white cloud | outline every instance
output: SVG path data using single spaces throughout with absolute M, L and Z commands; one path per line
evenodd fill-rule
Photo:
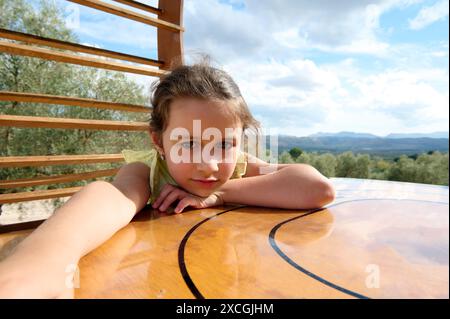
M 380 34 L 393 31 L 382 30 L 379 23 L 381 15 L 394 8 L 404 8 L 420 2 L 422 0 L 393 0 L 315 1 L 299 0 L 271 1 L 267 0 L 239 2 L 239 10 L 229 4 L 212 0 L 185 2 L 185 20 L 186 26 L 185 43 L 187 55 L 192 49 L 212 54 L 237 82 L 253 113 L 268 128 L 276 129 L 284 134 L 305 135 L 320 131 L 353 130 L 383 135 L 393 132 L 448 130 L 448 66 L 441 68 L 434 66 L 430 52 L 446 51 L 441 47 L 431 46 L 419 49 L 417 44 L 402 47 L 380 40 Z M 304 58 L 305 52 L 315 49 L 331 57 L 335 53 L 343 54 L 342 60 L 333 63 L 315 62 L 314 57 Z M 362 53 L 375 56 L 369 63 L 360 63 L 356 54 Z M 389 60 L 393 66 L 388 68 L 377 59 Z
M 339 62 L 320 66 L 309 59 L 283 62 L 274 61 L 263 63 L 253 63 L 249 68 L 244 62 L 227 64 L 225 68 L 236 80 L 253 113 L 263 122 L 264 127 L 277 129 L 284 134 L 305 135 L 320 131 L 329 131 L 350 130 L 373 133 L 383 135 L 393 132 L 408 132 L 417 131 L 428 132 L 448 129 L 448 97 L 448 71 L 436 68 L 426 69 L 418 68 L 396 69 L 387 69 L 371 75 L 365 75 L 352 59 L 345 59 Z
M 285 53 L 287 49 L 315 49 L 331 52 L 349 52 L 381 54 L 385 52 L 389 45 L 377 39 L 376 33 L 379 28 L 378 20 L 380 15 L 390 6 L 388 0 L 381 1 L 378 5 L 372 4 L 371 0 L 338 2 L 332 1 L 246 1 L 244 10 L 236 10 L 229 4 L 211 0 L 186 2 L 184 15 L 186 27 L 185 40 L 187 52 L 191 50 L 197 51 L 201 50 L 212 55 L 222 61 L 251 55 L 255 57 L 274 56 Z
M 218 1 L 206 0 L 204 1 L 193 1 L 185 2 L 184 17 L 186 31 L 184 35 L 186 53 L 187 59 L 194 53 L 200 52 L 208 54 L 221 62 L 257 55 L 259 49 L 264 46 L 266 30 L 256 16 L 252 15 L 247 12 L 234 10 L 230 4 L 220 3 Z
M 382 11 L 380 7 L 371 3 L 365 7 L 357 7 L 347 13 L 341 13 L 340 19 L 333 19 L 329 11 L 330 16 L 311 17 L 307 24 L 300 25 L 299 28 L 305 29 L 304 33 L 308 38 L 307 45 L 320 50 L 330 52 L 363 53 L 370 53 L 377 54 L 384 53 L 389 45 L 377 39 L 376 32 L 379 27 L 378 22 L 379 16 Z
M 275 76 L 275 78 L 269 80 L 268 83 L 276 87 L 290 87 L 300 91 L 310 91 L 321 87 L 328 90 L 333 88 L 339 85 L 339 80 L 335 75 L 320 68 L 311 60 L 294 60 L 289 62 L 289 67 L 279 65 L 278 69 L 284 67 L 286 71 L 284 76 Z
M 300 110 L 310 108 L 326 108 L 330 107 L 334 104 L 330 94 L 339 89 L 340 89 L 339 78 L 333 73 L 325 70 L 319 67 L 311 60 L 307 60 L 299 59 L 283 63 L 273 60 L 266 63 L 261 63 L 253 62 L 250 67 L 246 61 L 226 64 L 223 68 L 230 73 L 240 87 L 243 94 L 250 106 L 263 106 L 269 109 L 284 110 L 282 109 Z
M 437 57 L 448 57 L 448 51 L 433 51 L 435 52 L 431 52 L 432 56 Z
M 429 25 L 446 17 L 448 17 L 449 13 L 449 0 L 442 0 L 429 7 L 422 8 L 416 17 L 409 21 L 409 27 L 414 30 L 421 29 Z
M 448 92 L 440 92 L 432 85 L 431 81 L 437 81 L 448 85 L 448 74 L 433 69 L 434 73 L 429 70 L 406 71 L 396 70 L 389 70 L 382 73 L 365 78 L 356 80 L 353 85 L 358 91 L 359 98 L 356 100 L 361 108 L 382 111 L 395 117 L 402 121 L 410 121 L 414 120 L 427 122 L 428 121 L 438 120 L 443 117 L 448 118 Z
M 340 1 L 318 0 L 313 1 L 305 0 L 294 0 L 276 1 L 268 0 L 252 1 L 246 0 L 239 1 L 239 7 L 244 8 L 238 10 L 230 3 L 211 0 L 185 2 L 184 20 L 186 28 L 185 41 L 187 53 L 201 51 L 208 53 L 220 61 L 226 61 L 238 59 L 243 56 L 251 56 L 255 58 L 263 58 L 268 56 L 293 55 L 313 49 L 330 53 L 359 54 L 368 54 L 386 56 L 390 55 L 390 44 L 379 36 L 393 31 L 380 28 L 379 20 L 382 14 L 394 8 L 404 8 L 422 1 L 423 0 L 358 0 Z
M 331 1 L 323 0 L 311 1 L 305 0 L 275 1 L 264 0 L 260 1 L 248 1 L 248 11 L 253 13 L 274 33 L 270 40 L 277 44 L 289 48 L 296 48 L 304 50 L 315 49 L 327 52 L 377 54 L 386 54 L 389 44 L 379 39 L 378 33 L 388 32 L 380 28 L 379 19 L 383 13 L 395 7 L 410 5 L 418 1 L 396 0 L 388 0 L 372 1 L 368 0 L 348 1 Z
M 381 29 L 379 21 L 382 15 L 393 8 L 407 7 L 422 0 L 386 0 L 312 1 L 300 0 L 270 1 L 266 0 L 256 1 L 234 0 L 227 3 L 216 0 L 185 1 L 184 18 L 186 31 L 184 35 L 185 56 L 190 62 L 193 53 L 207 53 L 235 79 L 256 118 L 261 120 L 266 128 L 276 129 L 283 134 L 305 135 L 320 131 L 355 130 L 383 135 L 393 132 L 429 131 L 448 130 L 448 63 L 441 57 L 448 57 L 448 40 L 424 46 L 418 43 L 394 44 L 379 39 L 389 31 Z M 122 26 L 104 15 L 89 18 L 95 20 L 83 21 L 80 31 L 92 38 L 128 46 L 150 45 L 156 41 L 143 24 L 124 19 L 116 20 L 125 22 Z M 135 75 L 129 76 L 147 87 L 154 78 Z M 114 32 L 109 28 L 102 28 L 106 21 L 107 26 L 114 25 Z
M 349 96 L 339 99 L 340 109 L 333 109 L 330 118 L 336 119 L 336 124 L 327 123 L 332 126 L 356 130 L 368 131 L 382 135 L 398 131 L 409 132 L 416 131 L 429 132 L 441 130 L 448 131 L 449 107 L 448 72 L 440 69 L 411 69 L 405 70 L 388 70 L 366 77 L 359 76 L 351 81 L 349 90 L 353 93 Z

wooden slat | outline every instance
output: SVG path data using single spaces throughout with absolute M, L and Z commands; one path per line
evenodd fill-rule
M 147 131 L 149 124 L 145 122 L 117 121 L 97 120 L 72 119 L 64 118 L 39 117 L 34 116 L 0 115 L 0 125 L 3 126 L 22 127 L 33 128 L 49 128 L 72 129 L 81 129 L 104 130 Z
M 75 55 L 47 49 L 13 43 L 5 41 L 0 41 L 0 52 L 44 59 L 55 61 L 100 68 L 117 71 L 126 72 L 151 76 L 161 76 L 166 72 L 156 69 L 151 69 L 120 63 L 94 58 Z
M 117 6 L 100 1 L 96 0 L 67 0 L 69 1 L 92 8 L 105 12 L 126 18 L 132 20 L 137 21 L 149 25 L 168 30 L 172 32 L 177 32 L 184 31 L 184 29 L 178 25 L 160 19 L 154 18 Z
M 91 54 L 117 59 L 158 67 L 162 66 L 164 62 L 132 55 L 117 52 L 83 45 L 80 44 L 67 42 L 38 36 L 14 31 L 4 29 L 0 27 L 0 37 L 12 40 L 21 41 L 29 44 L 44 45 L 49 47 Z
M 160 14 L 162 10 L 154 7 L 137 1 L 129 0 L 113 0 L 113 1 L 131 6 L 135 8 L 155 14 Z
M 107 109 L 123 111 L 149 113 L 152 109 L 151 107 L 122 103 L 100 101 L 93 99 L 82 98 L 63 96 L 49 95 L 45 94 L 27 93 L 22 92 L 0 91 L 0 101 L 11 101 L 35 103 L 55 104 L 62 105 L 86 107 L 103 109 Z
M 124 161 L 123 154 L 92 154 L 90 155 L 55 155 L 33 156 L 16 156 L 0 157 L 0 168 L 13 167 L 32 167 L 41 166 L 62 165 L 81 164 L 104 163 L 120 162 Z
M 161 68 L 165 70 L 170 70 L 179 65 L 184 64 L 183 49 L 183 39 L 181 33 L 174 33 L 164 29 L 157 29 L 158 45 L 158 59 L 163 61 L 166 63 Z M 183 17 L 182 13 L 183 11 L 183 0 L 159 0 L 159 6 L 162 11 L 158 18 L 177 24 L 181 26 Z
M 29 192 L 23 192 L 7 194 L 0 194 L 0 204 L 28 201 L 44 199 L 55 198 L 70 196 L 82 189 L 82 187 L 70 187 L 72 188 L 67 188 L 51 190 L 37 190 Z
M 23 230 L 35 229 L 36 228 L 46 220 L 35 220 L 33 221 L 16 223 L 12 224 L 0 224 L 0 234 L 4 234 L 12 232 L 15 232 Z
M 86 180 L 99 177 L 113 176 L 119 171 L 119 167 L 114 169 L 100 170 L 96 171 L 80 173 L 76 174 L 71 174 L 52 176 L 43 176 L 32 178 L 23 179 L 7 180 L 0 180 L 0 188 L 6 189 L 10 188 L 25 187 L 63 183 L 75 181 Z

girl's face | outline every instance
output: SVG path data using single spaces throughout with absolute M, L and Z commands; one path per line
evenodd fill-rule
M 224 111 L 229 107 L 224 101 L 204 100 L 193 98 L 180 98 L 173 101 L 170 107 L 169 123 L 162 137 L 162 145 L 158 145 L 163 149 L 170 174 L 180 187 L 197 196 L 206 197 L 216 190 L 230 178 L 236 165 L 237 155 L 241 143 L 242 129 L 242 123 L 236 121 Z M 214 180 L 210 183 L 201 182 L 198 180 Z M 153 134 L 153 142 L 157 143 Z M 210 134 L 213 130 L 215 135 Z

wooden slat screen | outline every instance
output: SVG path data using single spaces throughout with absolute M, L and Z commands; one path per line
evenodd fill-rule
M 0 40 L 0 52 L 30 57 L 42 58 L 43 59 L 80 65 L 84 66 L 101 68 L 109 70 L 125 72 L 153 76 L 162 76 L 165 72 L 155 68 L 155 69 L 146 68 L 132 65 L 105 60 L 97 58 L 87 57 L 50 50 L 27 45 L 18 44 Z
M 39 103 L 54 104 L 72 106 L 88 107 L 93 108 L 116 110 L 131 112 L 142 112 L 147 113 L 151 111 L 151 108 L 145 106 L 111 102 L 101 101 L 93 99 L 81 98 L 43 94 L 30 93 L 18 92 L 0 91 L 0 101 L 13 101 L 22 102 Z
M 71 43 L 63 41 L 32 35 L 0 28 L 0 38 L 19 41 L 30 44 L 42 45 L 55 48 L 90 54 L 122 60 L 159 67 L 165 64 L 161 61 L 160 61 L 113 51 L 88 46 L 75 43 Z
M 66 0 L 71 2 L 156 27 L 158 55 L 157 59 L 151 59 L 114 51 L 101 49 L 0 28 L 0 53 L 23 56 L 104 69 L 158 77 L 166 73 L 175 64 L 183 63 L 182 26 L 183 0 L 160 0 L 157 8 L 133 0 L 113 0 L 116 2 L 145 11 L 145 14 L 97 0 Z M 148 122 L 134 122 L 41 117 L 33 116 L 0 115 L 0 126 L 7 126 L 33 128 L 43 128 L 140 131 L 148 130 Z M 149 113 L 152 109 L 146 106 L 112 102 L 68 96 L 61 96 L 36 93 L 0 91 L 0 101 L 9 101 L 29 103 L 40 103 L 106 109 L 120 111 Z M 117 154 L 49 155 L 27 154 L 29 156 L 16 156 L 0 157 L 0 168 L 30 167 L 41 166 L 123 162 L 123 155 Z M 114 175 L 118 168 L 80 173 L 52 176 L 34 176 L 22 179 L 0 181 L 0 189 L 46 185 L 83 180 Z M 0 194 L 0 204 L 70 196 L 82 187 L 71 187 L 62 189 L 42 190 L 5 194 Z M 157 17 L 147 16 L 148 13 Z M 108 59 L 121 60 L 116 62 Z

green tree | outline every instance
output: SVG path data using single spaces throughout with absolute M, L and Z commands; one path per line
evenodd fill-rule
M 335 175 L 336 167 L 337 163 L 336 158 L 333 154 L 329 153 L 324 154 L 310 153 L 303 152 L 296 160 L 297 163 L 302 163 L 310 165 L 315 168 L 325 176 L 330 177 L 334 177 Z
M 388 179 L 398 181 L 412 181 L 416 180 L 416 169 L 415 164 L 413 159 L 409 158 L 405 155 L 401 155 L 398 159 L 393 166 L 389 169 Z
M 429 153 L 420 154 L 415 160 L 404 155 L 399 158 L 390 168 L 388 174 L 388 179 L 390 180 L 420 183 L 444 185 L 448 185 L 448 153 L 444 154 L 437 152 Z
M 439 152 L 434 152 L 431 154 L 422 154 L 418 156 L 415 162 L 416 168 L 416 172 L 415 181 L 422 183 L 433 184 L 448 185 L 448 152 L 445 156 Z
M 295 163 L 295 162 L 289 152 L 283 151 L 279 156 L 279 162 L 284 164 L 288 164 Z
M 388 173 L 392 164 L 388 161 L 380 157 L 376 157 L 370 161 L 370 170 L 369 177 L 370 179 L 387 180 L 388 178 Z
M 356 165 L 356 160 L 353 153 L 351 152 L 344 152 L 346 153 L 339 154 L 337 158 L 336 176 L 339 177 L 352 177 L 354 169 Z
M 369 174 L 370 170 L 369 165 L 370 167 L 370 156 L 367 154 L 358 154 L 356 158 L 356 167 L 352 177 L 362 178 L 365 179 L 369 178 Z
M 337 162 L 336 158 L 333 154 L 327 153 L 325 154 L 317 155 L 313 165 L 316 169 L 320 171 L 324 176 L 329 177 L 334 177 L 336 174 L 336 170 Z
M 297 147 L 293 147 L 293 148 L 289 150 L 289 153 L 294 160 L 296 160 L 303 152 L 303 150 Z
M 311 153 L 303 152 L 300 156 L 296 158 L 295 162 L 298 163 L 300 163 L 312 165 L 314 164 L 314 155 Z
M 301 163 L 310 165 L 314 167 L 327 177 L 348 177 L 353 178 L 386 180 L 433 184 L 442 185 L 448 185 L 449 175 L 448 173 L 449 163 L 448 153 L 443 154 L 439 152 L 430 152 L 411 156 L 403 155 L 393 160 L 386 159 L 378 156 L 372 158 L 367 154 L 359 154 L 355 156 L 352 152 L 345 152 L 336 156 L 330 153 L 322 154 L 304 152 L 294 160 L 289 152 L 284 151 L 279 157 L 280 163 Z
M 340 177 L 363 178 L 369 178 L 369 169 L 370 159 L 369 155 L 365 154 L 360 154 L 356 156 L 351 152 L 346 152 L 338 155 L 337 159 L 336 176 Z

